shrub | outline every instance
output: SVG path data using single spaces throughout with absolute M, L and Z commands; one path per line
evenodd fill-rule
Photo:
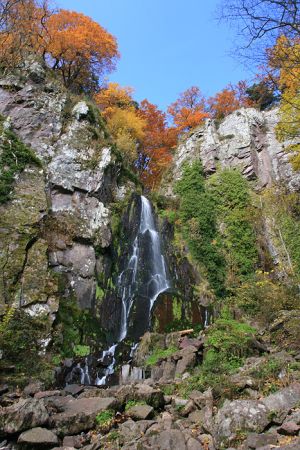
M 206 272 L 210 283 L 217 294 L 221 296 L 224 295 L 225 267 L 225 262 L 220 250 L 216 221 L 215 205 L 212 196 L 206 190 L 205 186 L 203 169 L 200 161 L 196 161 L 193 164 L 184 166 L 183 176 L 176 186 L 176 191 L 180 197 L 180 202 L 179 213 L 183 231 L 183 235 L 187 242 L 193 259 L 201 265 Z
M 206 371 L 218 373 L 230 373 L 235 371 L 240 366 L 241 366 L 245 357 L 251 355 L 251 350 L 249 344 L 255 332 L 255 329 L 245 323 L 240 322 L 225 316 L 218 319 L 215 322 L 208 330 L 206 345 L 206 351 L 203 363 L 203 370 Z

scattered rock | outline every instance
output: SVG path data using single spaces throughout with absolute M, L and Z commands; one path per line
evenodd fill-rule
M 82 436 L 78 435 L 80 436 L 68 436 L 64 437 L 63 442 L 63 447 L 81 448 L 86 442 L 86 439 Z
M 134 406 L 127 411 L 127 415 L 132 418 L 138 420 L 145 420 L 151 418 L 154 412 L 154 408 L 148 405 L 137 405 L 135 406 Z
M 62 391 L 56 390 L 51 390 L 53 391 L 49 391 L 37 392 L 38 393 L 34 394 L 34 398 L 39 399 L 41 399 L 49 397 L 60 396 L 62 395 Z
M 278 441 L 278 436 L 274 433 L 263 433 L 265 434 L 250 433 L 247 438 L 246 443 L 247 446 L 251 449 L 255 449 L 268 445 L 276 445 Z
M 183 433 L 178 430 L 169 430 L 167 431 L 163 431 L 156 435 L 154 435 L 148 438 L 143 443 L 144 447 L 140 447 L 146 450 L 150 449 L 169 450 L 186 450 L 185 438 Z M 199 444 L 199 450 L 202 448 Z
M 215 418 L 214 427 L 215 436 L 219 444 L 225 444 L 232 441 L 236 438 L 239 431 L 248 432 L 262 432 L 271 423 L 281 424 L 289 411 L 299 403 L 300 399 L 300 383 L 293 383 L 290 386 L 270 395 L 262 400 L 238 400 L 230 401 L 226 400 L 223 406 L 218 412 Z
M 297 435 L 297 434 L 300 429 L 300 424 L 299 426 L 296 422 L 290 421 L 285 421 L 278 429 L 278 433 L 286 435 Z
M 43 390 L 44 384 L 40 382 L 36 382 L 28 385 L 24 388 L 24 394 L 28 396 L 33 396 L 37 393 Z
M 26 444 L 34 446 L 49 446 L 53 445 L 58 444 L 58 439 L 56 435 L 51 431 L 44 428 L 43 428 L 37 427 L 39 428 L 34 428 L 24 432 L 19 436 L 18 441 L 19 444 Z
M 68 384 L 64 389 L 65 392 L 74 396 L 78 395 L 84 391 L 84 386 L 82 385 L 72 384 Z
M 76 435 L 82 431 L 86 431 L 92 429 L 95 423 L 96 416 L 102 411 L 112 408 L 116 408 L 117 402 L 115 398 L 91 398 L 73 399 L 63 405 L 63 412 L 58 413 L 51 416 L 50 421 L 51 427 L 58 430 L 59 435 Z
M 0 410 L 0 435 L 12 434 L 20 432 L 24 430 L 42 426 L 47 424 L 49 417 L 48 413 L 42 400 L 34 399 L 21 399 L 16 403 Z

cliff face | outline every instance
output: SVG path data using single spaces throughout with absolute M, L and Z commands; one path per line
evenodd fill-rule
M 278 110 L 274 109 L 270 111 L 260 112 L 251 108 L 243 108 L 227 116 L 223 121 L 207 120 L 204 125 L 193 131 L 178 147 L 174 159 L 175 163 L 172 176 L 175 181 L 180 178 L 183 164 L 200 158 L 204 166 L 205 173 L 209 175 L 215 172 L 218 167 L 225 168 L 239 168 L 244 176 L 249 180 L 255 180 L 256 188 L 268 187 L 275 183 L 282 183 L 292 191 L 300 190 L 300 175 L 295 173 L 292 169 L 288 159 L 288 155 L 284 150 L 288 143 L 279 143 L 275 134 L 275 128 L 278 121 Z M 169 186 L 165 190 L 166 194 L 173 195 Z
M 125 193 L 127 187 L 117 182 L 122 168 L 116 159 L 109 144 L 100 118 L 90 104 L 71 96 L 38 64 L 34 62 L 21 74 L 8 76 L 0 80 L 0 113 L 5 119 L 5 127 L 11 129 L 22 141 L 30 147 L 41 162 L 41 168 L 30 164 L 16 178 L 11 199 L 0 206 L 0 261 L 2 274 L 0 282 L 0 308 L 13 304 L 23 306 L 33 316 L 47 313 L 53 322 L 59 306 L 59 298 L 75 296 L 80 306 L 91 310 L 95 308 L 97 273 L 103 271 L 103 256 L 111 243 L 111 203 Z

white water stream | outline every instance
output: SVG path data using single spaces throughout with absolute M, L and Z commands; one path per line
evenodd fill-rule
M 140 249 L 139 245 L 141 240 L 142 235 L 147 235 L 150 240 L 150 251 L 148 264 L 150 268 L 148 279 L 146 282 L 146 289 L 150 304 L 150 313 L 155 301 L 159 294 L 167 290 L 170 286 L 166 272 L 165 260 L 162 253 L 160 237 L 156 229 L 154 218 L 151 205 L 147 197 L 141 196 L 141 214 L 140 223 L 137 235 L 133 243 L 133 250 L 127 266 L 118 279 L 118 283 L 120 288 L 122 300 L 122 305 L 121 324 L 119 336 L 119 343 L 127 337 L 129 318 L 138 286 L 137 286 L 140 267 L 144 261 L 140 261 Z M 128 284 L 128 276 L 131 272 L 131 279 Z
M 152 308 L 158 296 L 163 292 L 170 288 L 170 283 L 167 276 L 165 261 L 162 251 L 160 237 L 155 225 L 151 204 L 146 197 L 141 196 L 141 210 L 140 223 L 137 234 L 133 242 L 132 253 L 126 267 L 121 273 L 118 278 L 118 284 L 122 302 L 121 321 L 117 344 L 112 345 L 109 349 L 103 352 L 102 360 L 108 355 L 112 357 L 112 362 L 107 368 L 102 378 L 97 377 L 95 384 L 100 386 L 106 384 L 108 376 L 114 373 L 115 360 L 114 356 L 117 345 L 126 338 L 128 331 L 129 320 L 134 300 L 138 293 L 138 285 L 139 277 L 143 264 L 140 253 L 141 253 L 140 244 L 144 237 L 148 238 L 150 242 L 148 259 L 147 263 L 150 268 L 143 290 L 146 290 L 150 305 L 148 321 L 150 324 L 150 316 Z M 128 364 L 122 367 L 121 378 L 125 380 L 136 378 L 141 379 L 143 375 L 141 369 L 135 368 L 131 368 Z M 134 344 L 131 350 L 130 356 L 132 357 L 138 345 Z

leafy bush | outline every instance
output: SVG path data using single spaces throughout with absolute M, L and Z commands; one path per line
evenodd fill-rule
M 235 291 L 235 295 L 230 299 L 231 303 L 242 309 L 247 315 L 259 318 L 260 321 L 267 324 L 272 321 L 280 310 L 289 310 L 299 308 L 299 292 L 296 284 L 288 284 L 274 279 L 273 274 L 261 271 L 256 271 L 254 278 L 252 280 L 246 281 L 239 287 Z
M 249 344 L 255 332 L 255 329 L 245 323 L 239 322 L 231 318 L 225 316 L 218 319 L 215 322 L 208 330 L 206 345 L 206 351 L 203 363 L 203 372 L 226 373 L 231 373 L 241 366 L 245 357 L 251 355 L 251 350 Z
M 188 243 L 189 249 L 194 260 L 199 263 L 205 269 L 211 285 L 219 296 L 224 295 L 225 267 L 225 262 L 219 247 L 217 237 L 218 234 L 217 229 L 215 205 L 212 196 L 206 190 L 205 186 L 203 169 L 200 161 L 196 161 L 191 165 L 185 165 L 183 175 L 176 186 L 176 191 L 180 197 L 180 204 L 179 213 L 184 237 Z
M 114 418 L 115 414 L 116 413 L 112 410 L 108 409 L 103 411 L 98 414 L 97 415 L 95 420 L 97 425 L 101 428 L 105 428 L 105 429 L 109 428 Z
M 238 170 L 228 169 L 215 173 L 210 179 L 208 188 L 215 204 L 218 224 L 221 224 L 220 238 L 222 242 L 222 248 L 226 260 L 227 280 L 231 287 L 254 273 L 256 264 L 258 259 L 258 253 L 254 229 L 251 218 L 251 201 L 247 182 Z

